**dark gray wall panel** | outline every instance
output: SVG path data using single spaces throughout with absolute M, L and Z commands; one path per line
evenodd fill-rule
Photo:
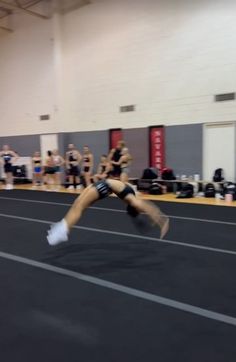
M 131 154 L 133 157 L 133 161 L 131 167 L 131 172 L 130 176 L 133 177 L 141 177 L 143 169 L 149 167 L 149 137 L 148 128 L 136 128 L 132 129 L 124 129 L 123 132 L 124 137 L 123 137 L 129 149 Z
M 202 176 L 202 161 L 203 139 L 203 135 L 202 124 L 193 124 L 189 125 L 184 125 L 170 126 L 165 128 L 166 140 L 166 165 L 174 169 L 175 173 L 180 175 L 184 174 L 188 176 L 193 174 L 198 173 Z
M 8 144 L 15 151 L 19 153 L 19 155 L 23 157 L 30 156 L 36 151 L 40 151 L 40 136 L 38 135 L 21 135 L 23 136 L 18 136 L 0 137 L 0 147 L 1 149 L 4 144 Z
M 104 130 L 100 131 L 94 131 L 82 132 L 68 133 L 64 134 L 65 139 L 64 137 L 65 150 L 66 150 L 68 143 L 73 143 L 78 148 L 81 153 L 84 145 L 88 145 L 94 155 L 94 162 L 95 166 L 94 171 L 96 171 L 97 167 L 98 162 L 99 164 L 100 156 L 103 154 L 107 154 L 109 150 L 109 137 L 108 132 L 107 130 Z

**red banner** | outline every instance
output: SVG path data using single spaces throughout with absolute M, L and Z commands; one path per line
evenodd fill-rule
M 161 171 L 165 166 L 165 136 L 164 127 L 162 126 L 158 126 L 156 127 L 150 127 L 149 131 L 150 133 L 150 167 L 154 167 Z
M 117 144 L 117 142 L 123 139 L 123 136 L 122 129 L 110 129 L 110 149 L 115 148 L 116 148 Z

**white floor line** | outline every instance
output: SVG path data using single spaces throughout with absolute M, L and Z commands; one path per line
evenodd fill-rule
M 88 227 L 82 226 L 77 226 L 77 225 L 72 228 L 94 232 L 96 232 L 106 234 L 121 236 L 138 239 L 140 240 L 151 241 L 167 244 L 175 245 L 190 248 L 196 249 L 213 252 L 232 255 L 236 255 L 236 251 L 232 251 L 230 250 L 211 247 L 206 246 L 202 245 L 187 243 L 182 242 L 163 239 L 160 239 L 152 237 L 140 235 L 121 232 L 95 228 Z M 18 219 L 18 220 L 34 222 L 45 224 L 51 224 L 54 222 L 49 220 L 37 219 L 31 218 L 14 215 L 0 213 L 0 217 L 3 217 L 13 219 Z
M 168 215 L 170 218 L 180 220 L 194 221 L 208 223 L 212 223 L 225 225 L 232 226 L 236 226 L 236 222 L 230 222 L 217 220 L 211 219 L 205 219 L 189 217 L 184 217 L 173 215 Z M 32 203 L 46 204 L 59 206 L 63 206 L 70 207 L 72 203 L 62 203 L 46 201 L 34 200 L 24 199 L 20 198 L 6 197 L 0 197 L 0 199 L 5 200 L 9 200 L 25 202 Z M 92 206 L 88 209 L 100 210 L 105 211 L 122 213 L 126 213 L 126 211 L 124 210 L 109 208 Z
M 146 292 L 122 285 L 104 280 L 102 279 L 83 274 L 40 262 L 30 259 L 10 254 L 4 252 L 0 252 L 0 257 L 5 259 L 24 264 L 37 268 L 79 280 L 88 283 L 105 288 L 121 293 L 148 301 L 154 303 L 179 310 L 185 312 L 209 319 L 219 322 L 222 322 L 231 325 L 236 326 L 236 318 L 231 316 L 219 313 L 206 309 L 201 308 L 196 306 L 174 300 L 157 295 Z

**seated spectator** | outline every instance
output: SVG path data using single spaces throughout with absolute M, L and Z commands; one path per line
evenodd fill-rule
M 97 169 L 97 173 L 93 176 L 93 181 L 96 182 L 103 179 L 107 178 L 110 167 L 110 164 L 107 159 L 107 155 L 102 155 L 100 159 L 100 162 Z

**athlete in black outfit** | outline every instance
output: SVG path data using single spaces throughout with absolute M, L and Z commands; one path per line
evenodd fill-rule
M 6 190 L 12 190 L 13 188 L 13 168 L 12 164 L 17 157 L 17 154 L 13 151 L 12 151 L 8 145 L 4 145 L 2 150 L 0 153 L 1 160 L 4 167 L 4 171 L 6 176 Z
M 73 185 L 77 185 L 77 188 L 80 188 L 80 178 L 79 180 L 80 172 L 79 165 L 81 161 L 82 157 L 79 151 L 75 149 L 75 148 L 74 144 L 69 144 L 68 146 L 68 150 L 66 153 L 66 163 L 69 179 L 69 184 L 70 184 L 69 188 L 73 189 Z
M 130 216 L 135 217 L 142 213 L 146 213 L 154 225 L 158 225 L 161 229 L 161 233 L 160 237 L 163 238 L 167 232 L 169 227 L 169 220 L 167 216 L 161 213 L 160 209 L 152 203 L 137 198 L 133 189 L 129 184 L 125 184 L 120 181 L 108 179 L 106 180 L 99 181 L 94 184 L 87 187 L 75 201 L 63 220 L 53 225 L 49 231 L 47 239 L 50 245 L 56 245 L 64 241 L 67 241 L 70 230 L 80 219 L 84 210 L 86 209 L 99 199 L 107 197 L 112 193 L 114 193 L 127 204 L 127 211 Z
M 84 146 L 83 149 L 83 155 L 82 157 L 83 161 L 83 165 L 82 174 L 84 177 L 86 187 L 87 185 L 88 187 L 91 183 L 91 179 L 93 166 L 93 155 L 89 149 L 89 147 L 88 146 Z
M 125 145 L 124 141 L 121 140 L 117 142 L 117 144 L 116 148 L 112 149 L 109 154 L 108 158 L 111 163 L 112 168 L 110 172 L 109 173 L 110 176 L 120 178 L 121 172 L 121 166 L 118 164 L 114 164 L 112 163 L 113 161 L 117 163 L 118 163 L 122 155 L 122 150 L 125 146 Z

